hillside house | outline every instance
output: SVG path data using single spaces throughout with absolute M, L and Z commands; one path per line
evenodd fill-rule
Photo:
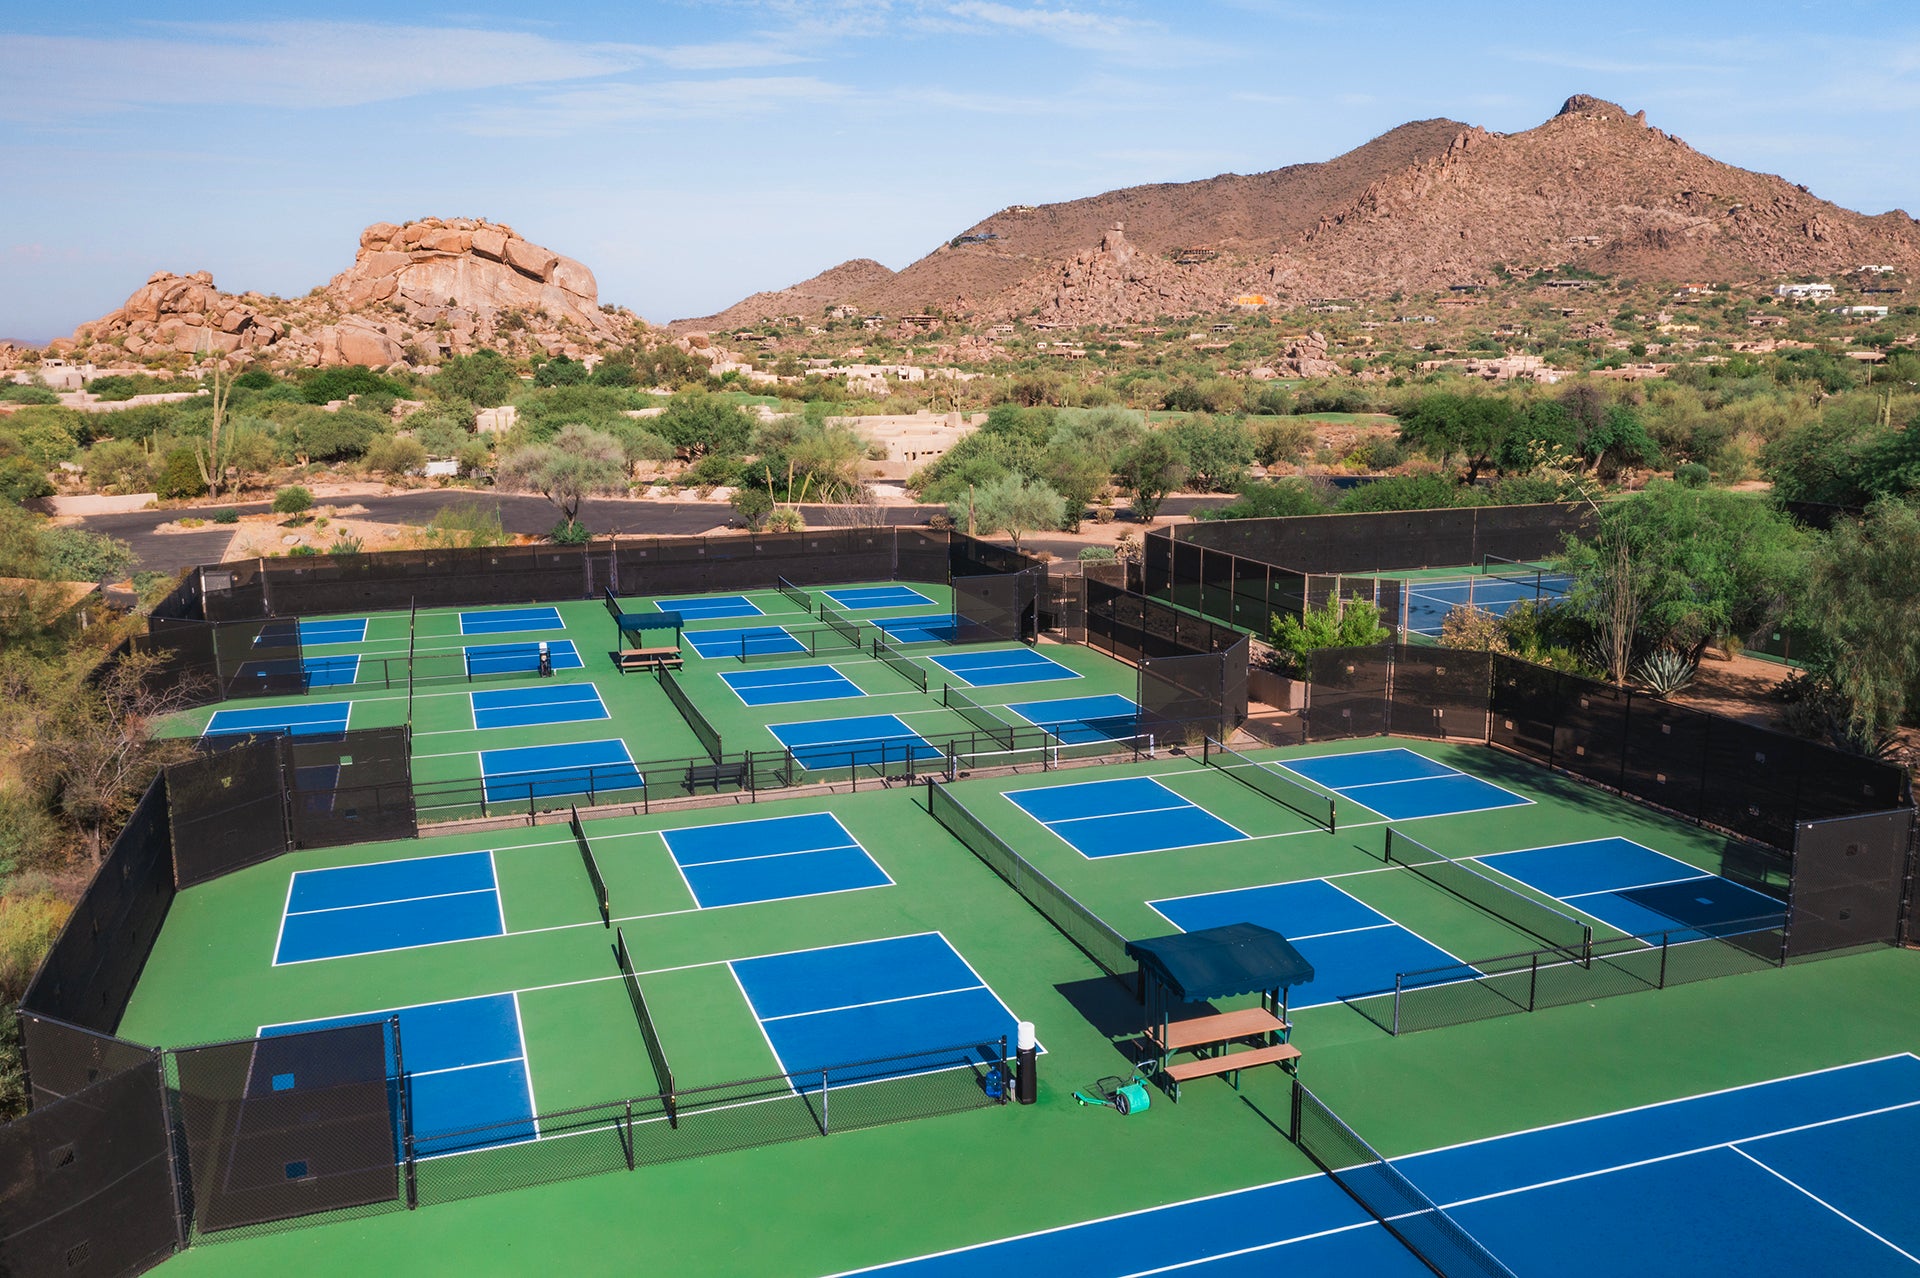
M 1834 286 L 1828 283 L 1815 282 L 1777 285 L 1773 292 L 1776 297 L 1797 301 L 1831 299 L 1835 293 Z

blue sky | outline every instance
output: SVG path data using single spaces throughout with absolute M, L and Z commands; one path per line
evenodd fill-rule
M 1576 91 L 1612 99 L 1717 158 L 1805 183 L 1818 195 L 1867 212 L 1920 208 L 1920 7 L 1909 0 L 1578 5 L 1232 0 L 1201 5 L 1005 0 L 492 4 L 130 4 L 33 6 L 10 0 L 0 18 L 0 336 L 45 340 L 115 307 L 155 270 L 211 270 L 221 288 L 300 295 L 350 264 L 363 225 L 431 215 L 490 217 L 595 269 L 603 297 L 657 321 L 706 313 L 860 255 L 900 268 L 998 207 L 1329 158 L 1409 119 L 1447 116 L 1504 132 L 1534 127 Z

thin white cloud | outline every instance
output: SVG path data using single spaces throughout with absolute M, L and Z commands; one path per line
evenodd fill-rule
M 0 42 L 0 118 L 27 120 L 105 113 L 130 106 L 238 105 L 248 109 L 320 109 L 353 107 L 426 95 L 593 79 L 653 66 L 687 70 L 719 70 L 779 65 L 799 60 L 773 42 L 739 41 L 672 47 L 565 41 L 523 31 L 292 21 L 237 25 L 154 25 L 147 34 L 114 38 L 14 35 Z
M 991 0 L 961 0 L 946 7 L 946 21 L 934 16 L 921 23 L 930 30 L 1018 32 L 1122 62 L 1168 65 L 1231 57 L 1233 50 L 1181 34 L 1162 23 L 1063 7 L 1018 6 Z
M 769 76 L 639 83 L 601 83 L 543 93 L 526 103 L 478 109 L 467 116 L 462 125 L 469 132 L 488 135 L 567 136 L 590 130 L 666 120 L 712 120 L 762 116 L 808 104 L 829 104 L 852 100 L 855 96 L 848 88 L 812 77 L 779 77 Z

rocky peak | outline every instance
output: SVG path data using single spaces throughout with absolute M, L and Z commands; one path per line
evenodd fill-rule
M 1618 104 L 1586 94 L 1575 94 L 1568 98 L 1554 118 L 1581 116 L 1604 120 L 1612 119 L 1630 122 L 1644 126 L 1646 122 L 1645 110 L 1630 115 Z

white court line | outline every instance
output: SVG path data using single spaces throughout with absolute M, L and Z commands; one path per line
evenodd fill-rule
M 683 863 L 675 853 L 674 860 L 684 868 L 698 869 L 704 866 L 734 864 L 751 861 L 810 855 L 821 852 L 847 850 L 866 851 L 858 843 L 824 847 L 800 849 Z
M 423 894 L 419 896 L 362 902 L 347 905 L 327 907 L 317 907 L 300 911 L 288 911 L 288 916 L 308 917 L 319 914 L 382 907 L 390 905 L 464 896 L 497 893 L 497 886 L 438 893 Z
M 1841 1219 L 1883 1244 L 1914 1264 L 1920 1265 L 1920 1259 L 1812 1192 L 1733 1143 L 1729 1148 L 1735 1153 L 1743 1157 Z
M 426 1077 L 459 1072 L 465 1070 L 487 1068 L 503 1065 L 524 1063 L 524 1055 L 488 1061 L 468 1062 L 457 1065 L 427 1070 L 407 1070 L 408 1077 Z
M 762 1017 L 763 1022 L 779 1021 L 802 1018 L 864 1008 L 907 1002 L 923 999 L 945 997 L 953 994 L 970 992 L 977 989 L 987 988 L 983 983 L 972 986 L 918 993 L 837 1006 L 814 1009 L 793 1013 Z
M 539 1137 L 539 1110 L 535 1100 L 531 1078 L 531 1071 L 518 992 L 514 992 L 512 997 L 516 1026 L 516 1031 L 519 1036 L 521 1055 L 520 1060 L 525 1081 L 530 1120 L 533 1126 L 536 1141 Z

